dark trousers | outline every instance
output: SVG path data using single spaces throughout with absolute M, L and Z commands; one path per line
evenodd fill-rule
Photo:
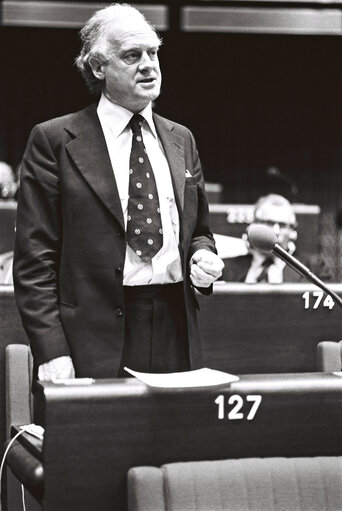
M 125 333 L 122 359 L 118 377 L 129 377 L 129 374 L 122 367 L 126 366 L 137 371 L 158 373 L 190 370 L 186 314 L 184 300 L 183 283 L 176 284 L 137 286 L 124 286 L 125 312 Z

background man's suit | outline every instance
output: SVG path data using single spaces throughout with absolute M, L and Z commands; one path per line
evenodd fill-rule
M 246 255 L 233 258 L 227 260 L 222 276 L 222 280 L 230 282 L 245 282 L 247 275 L 252 263 L 253 258 L 251 253 Z M 298 283 L 303 281 L 303 277 L 297 273 L 297 272 L 287 265 L 285 265 L 283 271 L 283 282 Z M 307 258 L 301 258 L 299 255 L 299 260 L 305 264 L 311 265 Z M 298 255 L 295 252 L 294 256 L 298 259 Z
M 21 188 L 18 207 L 18 226 L 14 265 L 14 272 L 17 303 L 38 365 L 56 357 L 71 354 L 77 377 L 116 377 L 120 363 L 124 331 L 124 308 L 122 283 L 126 246 L 124 220 L 115 180 L 102 130 L 96 112 L 96 105 L 92 105 L 85 110 L 38 125 L 32 131 L 22 164 Z M 201 349 L 196 321 L 197 300 L 188 278 L 188 262 L 194 252 L 202 248 L 215 252 L 215 248 L 208 224 L 209 216 L 201 167 L 193 137 L 187 128 L 155 115 L 154 122 L 169 164 L 180 220 L 180 251 L 183 269 L 185 300 L 187 315 L 191 367 L 198 367 L 202 364 Z M 186 177 L 187 169 L 192 177 Z M 48 196 L 48 200 L 42 200 L 42 196 Z M 210 292 L 210 288 L 201 291 Z

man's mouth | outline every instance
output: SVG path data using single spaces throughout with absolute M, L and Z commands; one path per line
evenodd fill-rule
M 139 80 L 138 79 L 138 83 L 152 83 L 155 79 L 152 77 L 148 78 L 146 78 Z

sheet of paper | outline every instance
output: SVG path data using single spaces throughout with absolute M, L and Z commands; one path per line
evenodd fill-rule
M 219 257 L 224 258 L 222 259 L 228 258 L 232 258 L 248 254 L 248 249 L 244 240 L 236 237 L 218 234 L 215 233 L 214 236 L 215 241 L 217 250 Z
M 56 384 L 73 385 L 89 385 L 93 383 L 95 383 L 95 379 L 91 378 L 78 378 L 66 379 L 56 378 L 52 377 L 51 379 L 52 383 Z
M 205 368 L 191 371 L 171 373 L 165 373 L 157 374 L 138 372 L 125 367 L 124 369 L 129 373 L 144 383 L 152 387 L 167 388 L 176 388 L 203 387 L 212 386 L 230 383 L 239 380 L 239 377 L 221 371 Z

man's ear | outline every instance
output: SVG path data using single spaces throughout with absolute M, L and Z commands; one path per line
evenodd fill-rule
M 100 80 L 104 80 L 105 79 L 104 66 L 103 62 L 100 61 L 98 57 L 93 56 L 89 58 L 89 64 L 95 77 Z

